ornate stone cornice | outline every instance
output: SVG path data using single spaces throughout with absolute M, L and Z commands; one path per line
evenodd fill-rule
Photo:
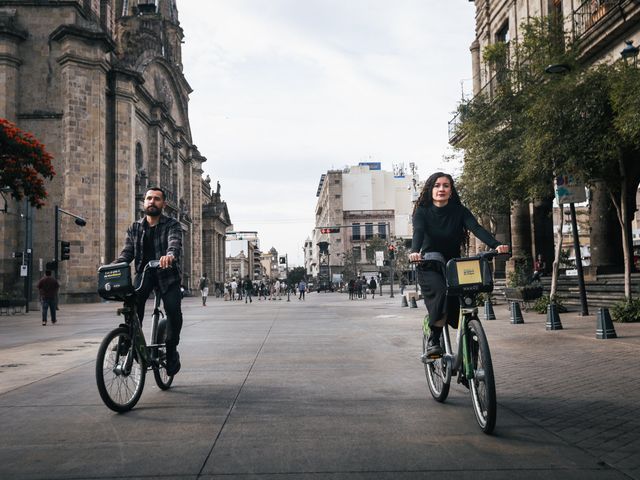
M 115 50 L 115 44 L 111 37 L 103 32 L 98 30 L 92 30 L 75 25 L 62 25 L 52 32 L 49 37 L 50 41 L 60 41 L 68 36 L 76 37 L 91 43 L 102 43 L 106 52 L 109 52 Z

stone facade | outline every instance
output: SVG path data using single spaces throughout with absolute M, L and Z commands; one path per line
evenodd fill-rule
M 96 270 L 101 264 L 112 261 L 122 249 L 127 227 L 142 214 L 142 198 L 148 186 L 161 186 L 167 193 L 168 206 L 165 213 L 179 220 L 184 232 L 183 282 L 187 288 L 204 270 L 206 235 L 219 236 L 230 223 L 226 205 L 220 223 L 209 218 L 209 226 L 202 224 L 213 198 L 202 179 L 202 163 L 206 161 L 192 141 L 188 115 L 188 102 L 191 89 L 182 72 L 181 45 L 183 38 L 175 1 L 108 0 L 22 1 L 0 0 L 0 116 L 16 122 L 20 128 L 33 133 L 54 157 L 55 178 L 46 187 L 49 195 L 46 207 L 32 212 L 14 202 L 9 203 L 7 215 L 0 215 L 0 281 L 2 290 L 12 290 L 18 283 L 16 261 L 10 259 L 10 252 L 32 248 L 32 283 L 36 283 L 45 263 L 54 259 L 54 205 L 87 220 L 86 227 L 80 228 L 64 213 L 59 220 L 59 239 L 71 243 L 71 259 L 58 264 L 62 302 L 96 299 Z M 225 261 L 222 250 L 206 257 L 209 264 Z M 18 215 L 30 213 L 31 222 L 22 221 Z M 32 232 L 24 231 L 31 224 Z

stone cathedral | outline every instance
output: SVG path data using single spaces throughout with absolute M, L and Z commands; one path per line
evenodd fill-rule
M 190 87 L 183 73 L 181 54 L 183 35 L 175 0 L 0 0 L 0 114 L 40 140 L 54 157 L 55 178 L 45 186 L 49 194 L 45 208 L 35 209 L 9 199 L 5 191 L 0 203 L 0 292 L 30 290 L 32 300 L 38 293 L 33 287 L 55 254 L 55 210 L 58 206 L 58 240 L 70 243 L 70 259 L 58 263 L 61 302 L 95 300 L 97 266 L 115 259 L 123 245 L 127 227 L 142 215 L 142 198 L 148 186 L 159 186 L 167 192 L 168 206 L 165 213 L 179 220 L 184 231 L 183 282 L 186 287 L 197 288 L 197 280 L 205 271 L 214 282 L 222 282 L 216 272 L 224 272 L 224 233 L 232 226 L 226 204 L 221 199 L 219 182 L 214 192 L 209 178 L 202 179 L 204 158 L 192 140 L 188 114 Z M 74 215 L 87 220 L 84 227 L 74 224 Z

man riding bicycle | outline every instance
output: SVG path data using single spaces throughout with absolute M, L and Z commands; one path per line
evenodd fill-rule
M 161 188 L 152 187 L 145 193 L 144 204 L 145 216 L 131 225 L 127 231 L 124 248 L 114 263 L 134 261 L 136 276 L 136 288 L 140 288 L 137 292 L 136 304 L 138 317 L 141 324 L 144 316 L 145 304 L 151 292 L 157 288 L 162 299 L 167 316 L 167 334 L 166 341 L 167 363 L 167 372 L 171 377 L 180 371 L 179 355 L 177 351 L 182 325 L 181 298 L 181 276 L 180 261 L 182 253 L 182 229 L 178 221 L 162 214 L 166 201 L 166 194 Z M 148 270 L 143 277 L 142 273 L 150 260 L 159 260 L 160 265 L 158 269 Z M 144 278 L 144 284 L 140 284 Z

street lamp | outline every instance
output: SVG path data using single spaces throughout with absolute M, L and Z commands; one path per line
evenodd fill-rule
M 620 53 L 621 56 L 627 65 L 635 67 L 637 64 L 637 60 L 640 49 L 633 45 L 633 40 L 628 40 L 624 42 L 626 45 Z
M 56 280 L 58 277 L 59 255 L 59 214 L 63 213 L 74 218 L 77 226 L 84 227 L 87 223 L 85 219 L 73 213 L 67 211 L 63 209 L 56 205 L 54 208 L 55 213 L 54 218 L 54 258 L 53 263 L 55 274 Z

